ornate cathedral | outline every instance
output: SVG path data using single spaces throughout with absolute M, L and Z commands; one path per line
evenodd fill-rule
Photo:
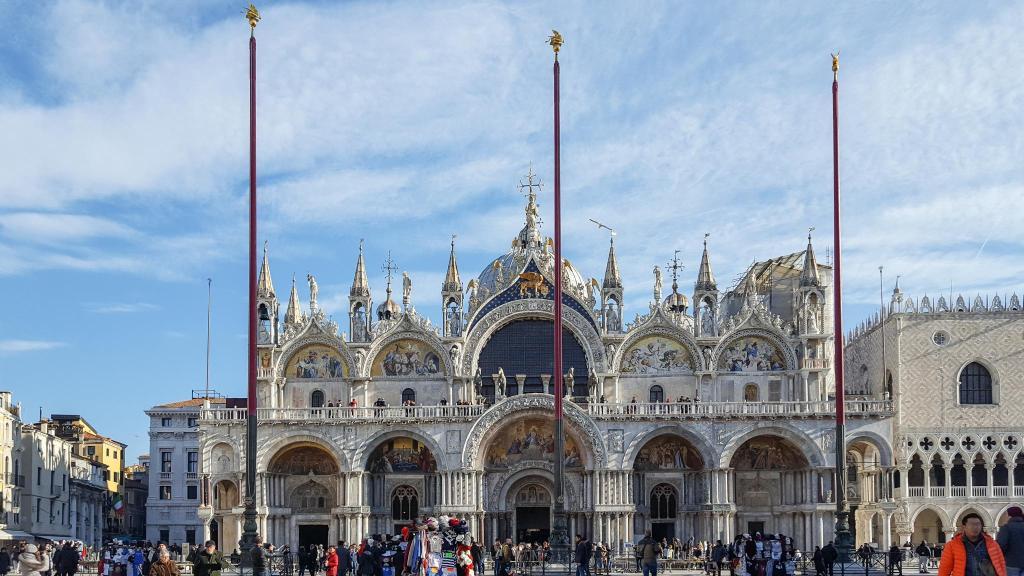
M 311 275 L 308 307 L 301 306 L 294 279 L 283 319 L 265 251 L 258 283 L 259 347 L 257 497 L 260 533 L 275 544 L 350 541 L 374 534 L 395 533 L 413 517 L 444 514 L 466 519 L 476 539 L 542 540 L 551 528 L 554 457 L 564 458 L 569 530 L 618 547 L 650 528 L 655 536 L 725 540 L 746 532 L 783 532 L 804 549 L 832 540 L 835 505 L 833 482 L 835 460 L 831 267 L 818 262 L 809 236 L 804 250 L 751 264 L 734 288 L 719 290 L 706 237 L 696 280 L 689 294 L 678 284 L 678 258 L 665 271 L 672 285 L 666 295 L 656 267 L 650 306 L 639 314 L 623 308 L 623 289 L 614 242 L 609 247 L 603 281 L 589 280 L 568 260 L 562 262 L 566 437 L 564 455 L 554 454 L 552 378 L 553 290 L 554 257 L 551 239 L 542 236 L 535 188 L 530 181 L 523 226 L 508 252 L 491 260 L 478 275 L 463 284 L 453 242 L 445 278 L 438 294 L 443 325 L 435 326 L 411 306 L 411 280 L 404 276 L 400 301 L 393 300 L 390 257 L 384 301 L 374 306 L 361 247 L 356 261 L 345 332 L 317 306 L 318 287 Z M 207 403 L 199 423 L 201 499 L 198 513 L 207 534 L 229 550 L 241 535 L 245 469 L 245 410 Z M 849 441 L 865 454 L 891 463 L 893 405 L 882 391 L 848 398 Z M 878 492 L 857 492 L 865 504 L 888 505 L 890 492 L 880 481 Z

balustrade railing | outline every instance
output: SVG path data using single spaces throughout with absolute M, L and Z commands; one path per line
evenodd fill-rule
M 1009 493 L 1008 486 L 992 486 L 992 497 L 1008 497 Z
M 930 489 L 930 497 L 945 497 L 946 494 L 945 487 L 939 486 L 937 487 L 933 485 Z
M 972 497 L 988 497 L 988 486 L 973 486 L 971 490 L 972 494 Z
M 908 487 L 908 497 L 925 497 L 925 487 L 921 487 Z
M 712 417 L 723 418 L 778 416 L 807 417 L 828 417 L 835 414 L 835 402 L 831 400 L 815 401 L 728 402 L 712 401 L 694 401 L 655 403 L 575 403 L 590 415 L 597 418 L 620 419 L 700 418 Z M 413 419 L 426 420 L 465 419 L 480 417 L 490 406 L 482 404 L 464 405 L 378 406 L 361 407 L 258 408 L 259 421 L 386 420 L 402 420 Z M 846 410 L 850 416 L 883 416 L 893 413 L 893 403 L 888 400 L 846 400 Z M 246 420 L 246 409 L 207 409 L 202 411 L 202 420 L 210 422 Z
M 950 497 L 967 497 L 967 486 L 951 486 Z

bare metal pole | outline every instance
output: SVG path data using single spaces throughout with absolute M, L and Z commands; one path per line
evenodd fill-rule
M 212 278 L 208 278 L 208 299 L 207 322 L 206 362 L 205 393 L 204 397 L 208 399 L 210 395 L 210 366 L 211 344 L 211 314 L 212 292 Z

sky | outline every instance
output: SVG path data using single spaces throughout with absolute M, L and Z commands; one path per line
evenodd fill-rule
M 277 294 L 285 300 L 294 273 L 306 304 L 305 274 L 317 275 L 321 306 L 342 325 L 360 239 L 364 239 L 374 301 L 383 301 L 386 253 L 413 279 L 413 305 L 436 322 L 451 234 L 465 283 L 506 250 L 522 224 L 524 199 L 516 187 L 531 165 L 546 186 L 539 196 L 546 234 L 551 234 L 552 131 L 551 28 L 566 38 L 561 57 L 563 237 L 565 255 L 588 277 L 602 277 L 609 238 L 590 218 L 614 227 L 629 317 L 646 311 L 656 264 L 663 267 L 680 249 L 682 286 L 691 291 L 705 232 L 719 286 L 726 289 L 751 262 L 802 250 L 812 226 L 820 259 L 832 245 L 831 51 L 841 50 L 840 88 L 844 306 L 848 327 L 878 311 L 880 265 L 887 296 L 897 275 L 907 294 L 1003 295 L 1023 291 L 1024 91 L 1019 72 L 1024 4 L 1000 2 L 805 3 L 795 2 L 396 2 L 262 2 L 259 38 L 259 241 L 267 240 Z M 0 389 L 12 390 L 31 421 L 41 413 L 81 413 L 103 433 L 128 443 L 130 459 L 148 450 L 146 407 L 187 398 L 205 382 L 207 278 L 212 278 L 211 387 L 227 395 L 245 395 L 248 135 L 248 29 L 239 2 L 57 1 L 0 3 L 0 267 Z

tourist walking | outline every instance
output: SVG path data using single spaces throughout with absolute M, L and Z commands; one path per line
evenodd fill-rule
M 575 561 L 577 565 L 576 572 L 576 576 L 591 576 L 589 565 L 592 557 L 593 551 L 592 546 L 588 539 L 578 533 L 576 536 Z
M 18 557 L 18 561 L 20 572 L 22 576 L 41 576 L 43 572 L 49 571 L 51 567 L 49 557 L 33 544 L 29 544 L 25 546 L 24 550 Z
M 325 573 L 326 576 L 338 576 L 339 558 L 335 546 L 329 546 L 327 552 L 325 563 L 326 568 Z
M 822 549 L 822 557 L 828 576 L 834 576 L 834 567 L 835 563 L 838 558 L 838 552 L 831 540 Z
M 254 545 L 250 551 L 250 560 L 253 572 L 253 576 L 267 576 L 268 572 L 267 570 L 268 566 L 269 555 L 267 550 L 264 546 L 263 538 L 260 536 L 256 536 Z
M 12 558 L 6 546 L 4 546 L 0 551 L 0 576 L 5 576 L 11 571 L 12 565 Z
M 196 553 L 193 562 L 193 576 L 221 576 L 221 571 L 224 567 L 224 561 L 223 554 L 216 549 L 216 544 L 212 539 L 206 542 L 204 547 Z
M 180 572 L 175 562 L 170 561 L 170 552 L 165 548 L 159 551 L 158 560 L 152 563 L 148 576 L 180 576 Z
M 998 530 L 997 541 L 1003 553 L 1006 564 L 1007 576 L 1021 576 L 1024 571 L 1024 509 L 1018 506 L 1009 507 L 1007 513 L 1010 519 Z
M 961 529 L 946 544 L 941 554 L 938 576 L 1007 576 L 1006 565 L 1001 548 L 995 540 L 983 531 L 984 525 L 982 518 L 977 513 L 968 513 L 961 519 Z
M 644 538 L 640 540 L 637 544 L 638 551 L 636 553 L 639 559 L 641 568 L 642 576 L 657 576 L 658 560 L 662 551 L 661 545 L 651 537 L 651 529 L 646 529 Z
M 928 565 L 932 555 L 931 549 L 926 540 L 922 540 L 915 550 L 918 560 L 918 567 L 920 575 L 928 572 Z
M 902 576 L 902 567 L 903 553 L 900 547 L 893 543 L 888 552 L 888 576 Z

